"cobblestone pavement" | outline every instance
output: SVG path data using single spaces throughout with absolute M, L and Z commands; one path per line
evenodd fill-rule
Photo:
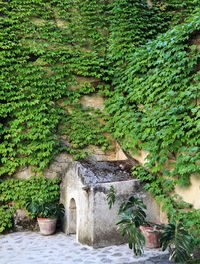
M 170 263 L 165 254 L 159 249 L 146 249 L 143 257 L 135 257 L 127 245 L 113 246 L 97 249 L 82 245 L 76 242 L 74 235 L 68 236 L 61 232 L 51 236 L 43 236 L 35 232 L 18 232 L 0 236 L 0 264 L 74 264 L 101 264 L 105 263 L 118 264 L 155 264 L 153 263 L 165 264 Z

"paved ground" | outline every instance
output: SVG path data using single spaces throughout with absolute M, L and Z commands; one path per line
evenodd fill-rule
M 101 264 L 105 263 L 118 264 L 132 264 L 136 263 L 141 264 L 155 264 L 153 263 L 165 264 L 170 263 L 164 253 L 157 249 L 152 250 L 146 249 L 143 257 L 135 257 L 127 245 L 114 246 L 98 249 L 94 249 L 90 247 L 81 245 L 75 241 L 75 236 L 67 236 L 61 232 L 51 236 L 43 236 L 35 232 L 18 232 L 0 236 L 0 264 L 72 264 Z

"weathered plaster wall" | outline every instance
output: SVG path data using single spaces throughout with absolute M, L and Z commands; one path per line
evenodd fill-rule
M 59 153 L 61 154 L 57 155 L 47 168 L 43 171 L 43 176 L 48 178 L 52 179 L 56 177 L 61 177 L 68 166 L 68 163 L 72 161 L 73 160 L 72 156 L 65 153 Z M 22 179 L 26 179 L 36 175 L 31 169 L 31 166 L 27 167 L 26 166 L 18 169 L 18 171 L 14 174 L 14 178 Z
M 104 104 L 103 106 L 104 100 L 104 99 L 102 95 L 98 94 L 95 94 L 91 95 L 86 95 L 81 98 L 81 102 L 84 107 L 93 107 L 94 109 L 98 109 L 103 110 L 104 108 Z
M 147 0 L 147 3 L 150 8 L 152 7 L 152 1 L 151 0 Z
M 192 44 L 196 45 L 198 50 L 200 50 L 200 35 L 197 35 L 193 38 L 192 43 Z
M 65 207 L 65 215 L 63 225 L 63 230 L 66 234 L 70 234 L 71 232 L 70 211 L 70 203 L 71 199 L 74 199 L 76 204 L 76 240 L 83 244 L 87 244 L 92 246 L 93 240 L 93 200 L 89 190 L 89 192 L 83 190 L 84 186 L 81 182 L 79 174 L 80 174 L 79 168 L 77 167 L 75 162 L 70 162 L 67 169 L 65 173 L 62 177 L 61 192 L 61 203 L 63 203 Z
M 114 141 L 113 142 L 113 149 L 112 151 L 106 150 L 108 151 L 104 151 L 100 148 L 96 146 L 88 146 L 85 151 L 92 151 L 93 153 L 92 155 L 88 156 L 86 156 L 86 159 L 96 161 L 108 161 L 121 160 L 125 160 L 127 159 L 122 150 L 120 149 L 118 144 Z M 62 176 L 63 172 L 66 168 L 68 163 L 72 161 L 73 157 L 70 155 L 66 153 L 60 153 L 54 158 L 50 164 L 43 172 L 43 176 L 51 179 Z M 14 178 L 23 179 L 27 179 L 31 177 L 37 175 L 31 170 L 31 166 L 23 166 L 25 167 L 20 167 L 17 172 L 13 175 Z
M 127 197 L 134 195 L 140 196 L 142 194 L 140 190 L 140 183 L 136 180 L 125 182 L 118 182 L 106 183 L 100 184 L 94 188 L 94 231 L 95 229 L 94 236 L 94 247 L 100 247 L 121 244 L 126 242 L 125 238 L 121 236 L 121 233 L 116 223 L 120 219 L 118 215 L 118 211 L 121 203 L 123 200 L 127 200 Z M 110 211 L 106 198 L 111 186 L 112 184 L 115 188 L 116 194 L 116 200 Z

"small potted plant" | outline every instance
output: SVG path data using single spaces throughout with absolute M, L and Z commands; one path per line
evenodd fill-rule
M 127 234 L 128 238 L 129 248 L 132 249 L 135 255 L 142 255 L 143 251 L 143 247 L 145 246 L 149 248 L 157 248 L 161 246 L 160 242 L 160 238 L 162 230 L 162 228 L 165 226 L 160 223 L 155 222 L 151 222 L 146 219 L 146 215 L 145 211 L 146 207 L 141 198 L 136 198 L 138 197 L 131 196 L 127 202 L 123 201 L 120 206 L 118 214 L 121 219 L 116 224 L 120 226 L 122 236 Z M 107 196 L 108 203 L 110 209 L 115 201 L 115 191 L 113 186 L 110 187 L 110 192 Z
M 27 201 L 26 208 L 29 213 L 34 217 L 37 217 L 37 219 L 39 226 L 41 234 L 46 235 L 50 235 L 54 233 L 56 229 L 56 227 L 57 219 L 63 216 L 64 214 L 64 208 L 63 204 L 46 202 L 42 200 L 37 199 L 33 200 L 32 199 L 28 199 Z
M 119 211 L 119 215 L 121 218 L 121 220 L 117 222 L 117 225 L 120 225 L 120 229 L 122 229 L 122 235 L 128 232 L 129 240 L 129 247 L 134 250 L 135 255 L 140 255 L 143 251 L 143 246 L 150 248 L 158 248 L 161 246 L 160 242 L 160 238 L 162 230 L 163 224 L 156 222 L 151 222 L 146 219 L 146 215 L 145 211 L 146 207 L 141 198 L 137 198 L 132 195 L 127 202 L 122 202 Z
M 148 248 L 157 248 L 161 247 L 161 239 L 160 241 L 161 236 L 164 226 L 164 225 L 159 222 L 149 222 L 145 221 L 147 222 L 140 225 L 140 229 L 145 238 L 145 246 Z
M 141 198 L 137 198 L 133 196 L 126 202 L 122 202 L 118 213 L 121 219 L 116 224 L 120 226 L 122 236 L 126 234 L 128 235 L 128 240 L 129 248 L 132 249 L 135 255 L 142 255 L 144 246 L 150 248 L 154 248 L 162 246 L 162 250 L 165 251 L 168 247 L 169 253 L 169 260 L 173 260 L 176 262 L 183 262 L 191 260 L 193 263 L 195 259 L 191 259 L 194 249 L 195 244 L 193 235 L 185 227 L 182 219 L 171 219 L 170 223 L 166 226 L 160 223 L 147 221 L 145 211 L 146 207 L 143 202 Z M 111 208 L 115 201 L 115 191 L 113 185 L 110 189 L 110 192 L 107 196 L 108 203 L 110 208 Z

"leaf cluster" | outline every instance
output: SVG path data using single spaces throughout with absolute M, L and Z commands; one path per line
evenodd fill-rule
M 152 1 L 152 8 L 149 8 L 145 0 L 118 0 L 114 1 L 86 0 L 43 0 L 1 0 L 0 5 L 0 73 L 0 176 L 11 176 L 19 166 L 32 165 L 40 174 L 59 151 L 67 151 L 77 159 L 85 156 L 85 148 L 91 144 L 99 146 L 104 150 L 110 148 L 110 142 L 105 132 L 110 132 L 126 151 L 145 150 L 149 152 L 148 165 L 153 174 L 148 176 L 144 173 L 142 177 L 149 177 L 144 187 L 166 200 L 161 191 L 165 188 L 169 193 L 177 181 L 181 186 L 188 185 L 190 174 L 199 173 L 199 62 L 200 53 L 191 40 L 200 32 L 199 11 L 200 5 L 198 0 L 160 0 Z M 106 97 L 105 111 L 84 108 L 81 103 L 81 98 L 86 95 L 93 95 L 99 93 Z M 11 192 L 1 184 L 3 191 L 0 196 L 10 202 L 13 194 L 15 202 L 24 203 L 19 197 L 27 198 L 20 190 L 19 183 L 23 186 L 22 182 L 17 182 L 15 191 L 10 187 Z M 170 169 L 165 167 L 168 161 L 175 160 Z M 168 199 L 165 204 L 169 207 L 174 203 Z M 34 199 L 35 193 L 30 186 L 29 191 Z M 166 177 L 154 177 L 158 173 Z
M 192 256 L 189 256 L 193 253 L 194 247 L 194 239 L 192 235 L 187 232 L 189 231 L 186 230 L 181 222 L 180 222 L 172 224 L 173 223 L 171 223 L 164 228 L 162 233 L 161 236 L 162 249 L 165 250 L 169 247 L 170 255 L 170 259 L 172 259 L 176 262 L 184 262 L 188 260 Z
M 122 236 L 128 234 L 128 240 L 129 248 L 132 249 L 135 255 L 142 255 L 143 253 L 143 249 L 145 241 L 145 238 L 141 231 L 139 227 L 145 223 L 146 223 L 146 214 L 144 210 L 146 207 L 143 202 L 142 199 L 131 196 L 127 202 L 123 201 L 119 209 L 118 215 L 120 216 L 121 220 L 119 220 L 116 224 L 120 226 Z
M 194 14 L 183 23 L 174 27 L 165 33 L 158 36 L 156 40 L 149 41 L 146 45 L 138 47 L 129 59 L 129 64 L 120 72 L 120 77 L 111 97 L 106 102 L 106 109 L 111 116 L 108 125 L 112 134 L 121 144 L 125 150 L 134 152 L 141 149 L 148 152 L 147 161 L 149 169 L 154 173 L 159 173 L 176 180 L 181 187 L 189 184 L 190 174 L 199 174 L 199 95 L 199 66 L 200 52 L 195 45 L 193 45 L 191 39 L 193 35 L 200 31 L 200 22 L 199 11 Z
M 45 200 L 38 199 L 34 199 L 30 198 L 26 200 L 26 208 L 29 213 L 34 217 L 48 218 L 63 217 L 64 215 L 64 205 L 57 202 L 56 203 L 48 202 L 43 201 Z
M 1 30 L 0 37 L 1 47 L 0 54 L 1 58 L 0 93 L 0 175 L 12 175 L 18 166 L 32 165 L 37 172 L 41 172 L 59 151 L 67 151 L 73 154 L 78 158 L 84 156 L 83 148 L 91 144 L 99 145 L 105 149 L 109 146 L 109 141 L 105 135 L 96 113 L 91 127 L 92 119 L 91 112 L 80 108 L 72 113 L 68 110 L 68 105 L 79 104 L 81 96 L 96 92 L 98 84 L 102 86 L 103 76 L 107 71 L 107 64 L 104 60 L 105 55 L 106 37 L 103 31 L 107 28 L 106 14 L 108 7 L 107 2 L 91 1 L 50 1 L 40 1 L 36 0 L 20 1 L 13 0 L 11 1 L 1 1 L 0 6 L 1 17 L 0 26 Z M 63 133 L 59 131 L 60 125 L 65 127 L 67 138 L 68 148 L 63 148 L 60 137 Z M 81 77 L 95 78 L 95 84 L 85 81 L 76 81 Z M 66 99 L 67 106 L 62 105 Z M 75 85 L 78 89 L 72 89 Z
M 110 186 L 110 191 L 107 195 L 106 199 L 108 203 L 109 207 L 109 209 L 111 209 L 115 202 L 115 190 L 113 185 Z

